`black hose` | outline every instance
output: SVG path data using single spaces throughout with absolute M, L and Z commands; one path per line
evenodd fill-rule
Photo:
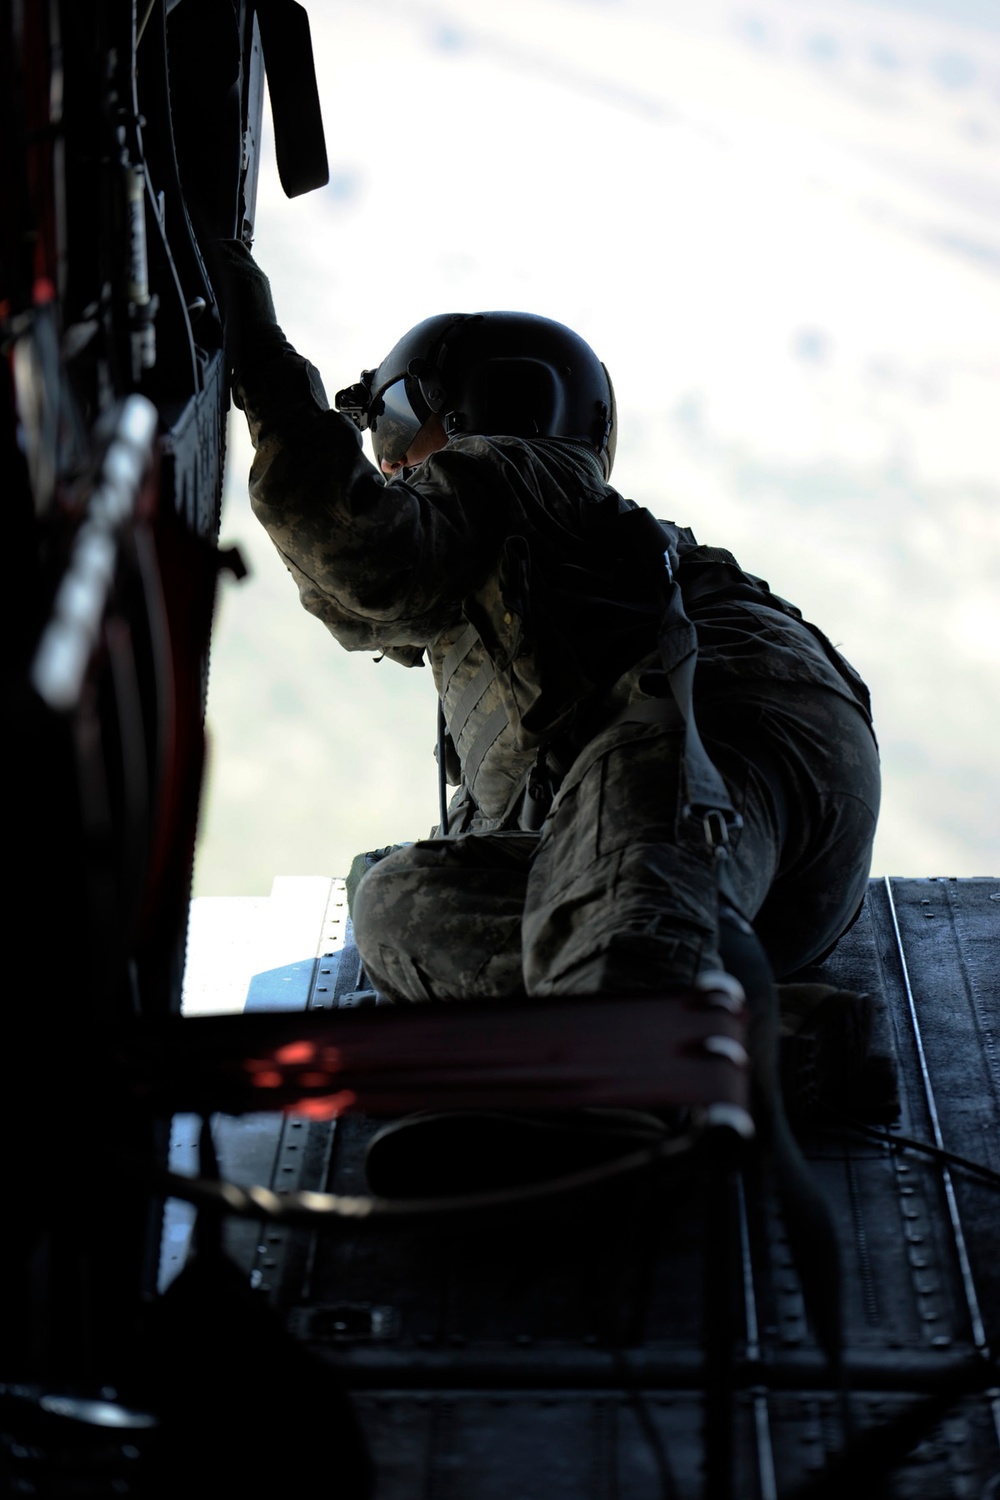
M 443 705 L 439 698 L 438 703 L 437 730 L 437 751 L 440 833 L 441 837 L 447 837 L 449 830 L 446 761 L 446 744 L 447 728 L 444 715 Z

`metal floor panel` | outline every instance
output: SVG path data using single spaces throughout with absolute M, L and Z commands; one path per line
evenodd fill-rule
M 264 1010 L 302 1010 L 329 1007 L 358 986 L 361 965 L 350 935 L 344 880 L 318 877 L 277 877 L 268 898 L 196 898 L 192 903 L 183 1002 L 185 1015 Z M 234 1119 L 215 1117 L 212 1133 L 222 1172 L 236 1182 L 291 1188 L 320 1186 L 326 1175 L 333 1135 L 332 1125 L 291 1121 L 271 1112 Z M 226 1225 L 226 1249 L 247 1271 L 254 1286 L 269 1292 L 294 1286 L 294 1266 L 303 1274 L 309 1247 L 305 1236 L 292 1236 L 282 1227 L 233 1222 Z M 189 1204 L 170 1198 L 165 1207 L 158 1283 L 162 1292 L 184 1265 L 194 1214 Z M 173 1118 L 169 1161 L 173 1171 L 192 1172 L 197 1161 L 198 1118 L 186 1114 Z
M 321 1239 L 284 1230 L 280 1256 L 252 1225 L 231 1244 L 258 1284 L 268 1286 L 296 1334 L 337 1367 L 356 1399 L 379 1469 L 378 1500 L 554 1500 L 561 1496 L 640 1500 L 705 1493 L 702 1325 L 707 1253 L 705 1183 L 667 1178 L 477 1226 L 344 1230 Z M 1000 1189 L 965 1170 L 842 1128 L 827 1127 L 799 1137 L 835 1216 L 842 1251 L 846 1345 L 855 1420 L 861 1429 L 877 1428 L 947 1384 L 957 1362 L 986 1360 L 1000 1346 Z M 912 1136 L 1000 1171 L 1000 988 L 997 977 L 1000 881 L 891 879 L 871 882 L 864 914 L 817 977 L 879 997 L 876 1048 L 896 1057 L 901 1117 L 885 1134 Z M 802 1293 L 769 1171 L 751 1163 L 735 1207 L 730 1288 L 736 1310 L 734 1500 L 783 1500 L 822 1474 L 843 1438 L 834 1381 L 806 1322 Z M 1000 1491 L 1000 1393 L 992 1389 L 953 1400 L 925 1421 L 880 1492 L 891 1500 L 992 1500 Z M 224 1171 L 236 1180 L 279 1182 L 295 1146 L 295 1184 L 344 1192 L 364 1191 L 363 1152 L 375 1125 L 350 1116 L 337 1124 L 274 1131 L 269 1162 L 255 1122 L 228 1122 L 219 1134 Z M 348 932 L 323 999 L 347 996 L 362 982 Z M 303 1003 L 316 1003 L 316 971 Z

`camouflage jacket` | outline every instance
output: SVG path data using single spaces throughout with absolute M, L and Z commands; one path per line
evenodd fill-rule
M 405 476 L 387 483 L 362 453 L 361 435 L 349 420 L 329 408 L 316 370 L 290 352 L 239 390 L 256 452 L 249 481 L 252 506 L 298 585 L 301 601 L 348 650 L 370 650 L 411 667 L 429 659 L 449 732 L 449 775 L 477 828 L 500 827 L 510 820 L 539 745 L 583 742 L 643 690 L 642 673 L 655 666 L 658 625 L 663 613 L 667 555 L 698 633 L 697 694 L 712 694 L 783 681 L 816 682 L 868 708 L 862 683 L 820 632 L 721 549 L 700 547 L 688 529 L 658 522 L 605 483 L 598 460 L 584 445 L 568 441 L 460 436 Z

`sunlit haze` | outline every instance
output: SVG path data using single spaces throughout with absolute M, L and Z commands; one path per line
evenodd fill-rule
M 330 161 L 330 186 L 296 201 L 282 196 L 267 135 L 253 246 L 289 339 L 321 368 L 329 395 L 380 359 L 407 328 L 434 312 L 508 308 L 551 315 L 582 333 L 612 370 L 620 403 L 616 487 L 660 516 L 692 527 L 700 541 L 724 546 L 825 629 L 871 685 L 886 784 L 873 873 L 968 876 L 997 873 L 1000 838 L 1000 89 L 1000 6 L 968 0 L 745 0 L 514 0 L 488 7 L 479 0 L 312 0 L 310 15 Z M 208 704 L 213 753 L 196 876 L 198 894 L 264 894 L 275 874 L 344 874 L 356 851 L 424 836 L 436 820 L 435 699 L 429 673 L 346 653 L 298 604 L 295 588 L 246 501 L 251 452 L 241 413 L 232 413 L 222 541 L 241 545 L 253 576 L 223 589 Z

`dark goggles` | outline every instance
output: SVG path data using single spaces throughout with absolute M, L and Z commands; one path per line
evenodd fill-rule
M 404 459 L 426 419 L 415 411 L 407 391 L 407 379 L 403 376 L 383 390 L 376 404 L 380 409 L 377 416 L 369 419 L 373 445 L 377 463 L 397 464 Z

